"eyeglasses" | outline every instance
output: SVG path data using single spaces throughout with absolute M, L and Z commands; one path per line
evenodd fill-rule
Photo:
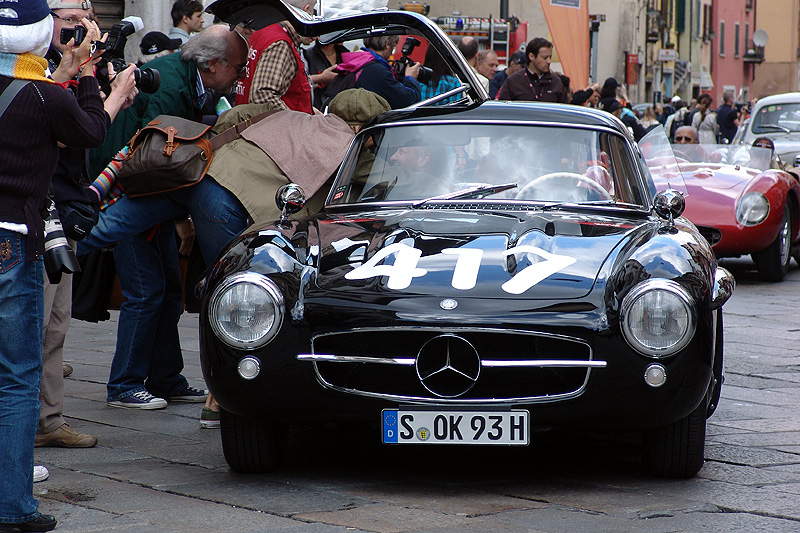
M 61 20 L 64 24 L 69 25 L 76 25 L 81 22 L 82 18 L 62 17 L 58 15 L 53 11 L 51 11 L 51 15 L 56 19 Z M 88 15 L 84 18 L 86 18 L 91 22 L 96 20 L 92 16 Z
M 687 142 L 692 143 L 696 140 L 692 137 L 684 136 L 676 136 L 675 139 L 676 142 L 686 141 Z
M 247 65 L 247 63 L 244 63 L 244 64 L 240 66 L 232 65 L 237 71 L 238 76 L 241 77 L 245 74 Z M 226 64 L 226 65 L 230 65 L 231 64 L 227 59 L 223 58 L 220 60 Z

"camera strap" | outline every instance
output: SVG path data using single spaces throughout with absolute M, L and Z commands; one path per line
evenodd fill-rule
M 23 87 L 24 88 L 31 81 L 14 78 L 0 96 L 0 116 L 1 118 L 10 104 Z

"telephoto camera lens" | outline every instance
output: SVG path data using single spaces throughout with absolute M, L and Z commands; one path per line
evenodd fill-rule
M 51 284 L 59 284 L 63 273 L 75 273 L 81 270 L 74 252 L 70 246 L 64 233 L 61 222 L 58 216 L 55 204 L 51 197 L 48 209 L 48 217 L 45 221 L 44 236 L 44 242 L 45 248 L 44 255 L 45 269 Z
M 159 71 L 155 69 L 139 69 L 137 68 L 134 73 L 135 82 L 138 89 L 145 93 L 153 93 L 157 91 L 160 86 L 161 80 Z

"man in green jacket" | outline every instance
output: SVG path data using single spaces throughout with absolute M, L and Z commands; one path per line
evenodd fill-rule
M 181 51 L 157 58 L 140 68 L 158 70 L 161 77 L 160 88 L 153 93 L 139 92 L 132 106 L 120 113 L 112 125 L 102 147 L 92 152 L 90 158 L 90 175 L 97 176 L 120 149 L 129 141 L 136 131 L 161 114 L 178 116 L 191 120 L 199 120 L 201 110 L 209 88 L 224 93 L 229 92 L 246 67 L 247 41 L 223 23 L 207 28 L 181 47 Z M 217 57 L 221 49 L 226 51 L 221 57 Z

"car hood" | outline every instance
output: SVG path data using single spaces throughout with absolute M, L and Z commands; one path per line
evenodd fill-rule
M 561 212 L 475 213 L 440 210 L 404 210 L 347 217 L 328 216 L 318 220 L 320 250 L 316 286 L 327 293 L 383 295 L 393 297 L 401 295 L 464 299 L 468 298 L 573 299 L 583 297 L 591 291 L 613 251 L 654 222 L 643 215 L 627 217 Z
M 701 163 L 681 163 L 680 167 L 683 175 L 684 182 L 690 196 L 700 190 L 724 190 L 742 188 L 760 171 L 727 164 Z

